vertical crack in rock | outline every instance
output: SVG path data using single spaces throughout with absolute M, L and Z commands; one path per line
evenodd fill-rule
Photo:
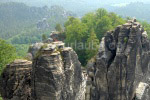
M 143 86 L 143 88 L 141 88 L 146 90 L 143 84 L 139 86 L 140 82 L 142 82 L 146 84 L 148 84 L 147 80 L 148 80 L 150 76 L 149 71 L 149 66 L 150 60 L 149 56 L 150 44 L 148 39 L 147 38 L 147 34 L 139 23 L 134 19 L 135 20 L 129 21 L 127 23 L 121 26 L 119 26 L 113 31 L 108 32 L 102 40 L 100 46 L 99 52 L 97 56 L 95 61 L 91 64 L 87 66 L 89 66 L 88 71 L 89 77 L 94 81 L 91 81 L 91 92 L 90 99 L 87 100 L 131 100 L 136 99 L 137 96 L 138 98 L 139 93 L 143 93 L 143 94 L 139 94 L 145 98 L 147 99 L 139 99 L 142 100 L 150 100 L 149 96 L 145 97 L 143 92 L 136 93 L 136 90 L 141 90 L 136 88 Z M 91 70 L 93 66 L 94 70 Z M 148 89 L 147 91 L 149 91 L 149 87 Z M 93 73 L 93 75 L 90 74 Z M 145 92 L 148 93 L 150 92 Z
M 99 51 L 96 57 L 88 65 L 87 72 L 88 76 L 82 71 L 80 62 L 78 61 L 78 57 L 71 47 L 64 47 L 64 43 L 59 41 L 55 42 L 41 43 L 37 43 L 31 46 L 29 50 L 30 55 L 33 62 L 25 60 L 16 60 L 12 63 L 7 66 L 0 77 L 0 92 L 4 100 L 150 100 L 150 43 L 146 32 L 138 22 L 134 19 L 121 26 L 121 25 L 117 27 L 114 31 L 107 32 L 105 37 L 103 37 L 101 42 Z
M 6 67 L 0 78 L 0 93 L 1 93 L 4 100 L 85 100 L 86 84 L 87 76 L 82 71 L 80 62 L 78 61 L 78 57 L 74 50 L 73 49 L 69 47 L 64 47 L 64 43 L 59 41 L 55 42 L 49 43 L 35 43 L 37 44 L 31 46 L 29 50 L 33 57 L 33 65 L 31 61 L 23 60 L 19 60 L 15 61 L 11 64 Z
M 38 53 L 36 58 L 33 63 L 33 72 L 34 78 L 33 84 L 35 85 L 32 85 L 33 93 L 36 95 L 32 97 L 34 98 L 32 99 L 39 100 L 83 100 L 85 99 L 86 75 L 85 77 L 81 69 L 81 65 L 79 61 L 78 60 L 77 54 L 73 51 L 73 49 L 68 47 L 64 47 L 64 43 L 57 41 L 59 42 L 55 42 L 45 45 L 47 46 L 42 47 Z

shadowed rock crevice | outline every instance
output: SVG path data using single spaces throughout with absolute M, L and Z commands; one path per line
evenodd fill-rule
M 145 90 L 144 85 L 140 85 L 140 82 L 144 82 L 141 84 L 150 84 L 146 81 L 149 80 L 149 65 L 150 61 L 149 56 L 149 50 L 150 46 L 149 41 L 147 38 L 147 34 L 142 27 L 136 20 L 133 20 L 121 26 L 119 26 L 113 31 L 108 32 L 102 40 L 100 46 L 99 52 L 93 64 L 89 65 L 89 69 L 88 73 L 91 78 L 94 81 L 91 81 L 91 92 L 90 99 L 88 100 L 133 100 L 134 98 L 137 100 L 141 100 L 150 99 L 148 95 L 149 94 L 143 93 L 143 94 L 141 99 L 137 99 L 138 95 L 139 95 L 136 90 L 139 86 L 143 86 L 143 90 L 144 88 Z M 144 97 L 144 95 L 147 95 L 147 97 Z M 93 75 L 90 74 L 93 73 Z
M 79 63 L 77 55 L 73 50 L 73 49 L 68 47 L 64 47 L 64 43 L 60 42 L 53 42 L 49 44 L 48 44 L 38 52 L 40 54 L 34 59 L 33 64 L 33 69 L 32 74 L 34 77 L 32 78 L 33 80 L 32 90 L 34 94 L 32 96 L 34 100 L 84 100 L 85 96 L 85 94 L 86 78 L 82 72 L 81 67 L 80 61 Z
M 134 20 L 130 20 L 126 24 L 117 27 L 114 31 L 107 32 L 105 36 L 101 40 L 99 51 L 97 55 L 87 66 L 87 75 L 86 73 L 86 69 L 82 68 L 80 63 L 77 55 L 73 49 L 69 47 L 64 47 L 64 43 L 59 41 L 55 42 L 38 43 L 34 44 L 29 48 L 29 52 L 33 61 L 21 60 L 16 60 L 5 68 L 0 78 L 0 92 L 4 100 L 150 100 L 150 43 L 147 37 L 147 34 L 139 23 Z

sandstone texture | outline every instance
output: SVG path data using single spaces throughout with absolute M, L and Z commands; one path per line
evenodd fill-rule
M 31 46 L 29 50 L 30 52 L 33 56 L 33 65 L 31 61 L 23 60 L 17 60 L 7 66 L 2 74 L 0 78 L 0 93 L 1 93 L 4 100 L 85 100 L 86 85 L 86 81 L 87 77 L 82 71 L 80 62 L 78 61 L 78 57 L 74 50 L 72 48 L 68 47 L 64 47 L 64 43 L 60 41 L 56 41 L 58 42 L 46 43 L 37 43 Z
M 32 100 L 30 99 L 31 97 L 31 73 L 32 63 L 31 61 L 23 60 L 15 60 L 14 62 L 8 65 L 7 65 L 2 74 L 0 78 L 0 92 L 3 98 L 3 100 Z
M 38 57 L 33 61 L 33 69 L 32 76 L 33 74 L 32 81 L 32 88 L 33 98 L 36 100 L 84 100 L 85 96 L 85 92 L 86 80 L 84 74 L 82 73 L 80 61 L 79 63 L 77 55 L 72 49 L 73 48 L 65 47 L 64 48 L 64 43 L 60 42 L 54 42 L 50 44 L 49 44 L 44 48 L 43 48 L 38 52 L 40 53 Z
M 135 20 L 128 21 L 126 24 L 118 26 L 114 31 L 107 32 L 101 41 L 99 51 L 96 57 L 94 58 L 88 63 L 87 68 L 82 68 L 77 55 L 73 49 L 69 47 L 65 47 L 63 42 L 56 40 L 59 39 L 58 34 L 53 33 L 47 42 L 41 43 L 36 43 L 30 46 L 29 51 L 30 56 L 32 61 L 22 60 L 16 60 L 10 64 L 6 66 L 6 67 L 0 77 L 0 93 L 4 100 L 150 100 L 150 43 L 148 39 L 147 33 L 141 25 Z
M 96 57 L 94 62 L 89 63 L 88 72 L 90 79 L 89 79 L 91 83 L 87 85 L 90 86 L 90 90 L 88 91 L 89 95 L 88 100 L 141 100 L 150 100 L 149 84 L 150 72 L 150 46 L 146 31 L 145 32 L 143 28 L 142 27 L 136 20 L 133 20 L 121 26 L 118 26 L 114 31 L 108 32 L 102 40 L 100 46 L 99 52 Z

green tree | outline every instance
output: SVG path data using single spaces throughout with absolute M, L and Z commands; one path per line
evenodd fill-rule
M 121 25 L 125 23 L 125 19 L 124 21 L 123 18 L 122 18 L 116 14 L 112 12 L 110 13 L 109 14 L 109 18 L 111 19 L 112 23 L 112 27 L 114 28 L 118 26 L 119 25 Z
M 87 35 L 87 29 L 88 29 L 86 25 L 86 24 L 83 23 L 77 18 L 73 20 L 71 24 L 65 27 L 66 29 L 66 42 L 71 43 L 76 41 L 79 42 L 85 42 L 86 40 L 86 38 L 85 38 Z
M 42 36 L 42 40 L 43 42 L 47 40 L 47 37 L 44 33 Z
M 96 49 L 87 49 L 85 48 L 81 50 L 82 49 L 75 48 L 73 47 L 78 55 L 79 57 L 79 59 L 82 64 L 82 65 L 86 65 L 87 61 L 89 60 L 96 55 L 98 48 L 97 49 L 99 42 L 107 31 L 114 29 L 117 26 L 121 24 L 125 23 L 125 20 L 124 20 L 119 16 L 114 13 L 110 13 L 105 10 L 106 9 L 100 8 L 95 12 L 86 14 L 86 15 L 81 18 L 81 20 L 77 18 L 71 17 L 69 17 L 69 18 L 65 24 L 65 33 L 66 37 L 65 42 L 70 44 L 75 42 L 75 40 L 78 44 L 80 42 L 88 45 L 88 44 L 93 42 L 94 48 Z M 88 56 L 85 56 L 86 55 Z
M 65 42 L 68 47 L 68 43 L 70 47 L 71 46 L 76 52 L 78 54 L 79 60 L 82 64 L 83 65 L 87 64 L 85 63 L 86 61 L 86 55 L 85 57 L 86 53 L 85 50 L 85 46 L 84 46 L 87 40 L 87 35 L 88 37 L 87 32 L 88 28 L 87 28 L 86 24 L 82 23 L 78 18 L 76 18 L 72 20 L 72 23 L 69 23 L 70 22 L 70 20 L 68 20 L 69 22 L 67 22 L 68 24 L 66 26 L 66 30 L 65 35 L 66 33 L 66 38 Z
M 88 27 L 89 31 L 94 27 L 95 27 L 95 21 L 96 23 L 95 18 L 96 17 L 94 13 L 90 13 L 86 14 L 86 15 L 82 17 L 81 21 L 83 22 L 81 23 L 85 23 Z
M 150 38 L 150 24 L 148 22 L 144 21 L 142 22 L 141 22 L 143 27 L 145 30 L 146 32 L 147 30 L 148 38 Z
M 0 40 L 0 73 L 1 73 L 3 69 L 6 65 L 7 64 L 14 60 L 16 57 L 16 49 L 12 46 L 4 41 L 5 40 Z
M 103 16 L 102 18 L 97 21 L 96 26 L 96 30 L 95 31 L 97 36 L 100 41 L 101 39 L 107 31 L 111 30 L 112 28 L 112 23 L 111 19 L 107 16 Z
M 99 19 L 100 19 L 105 16 L 109 16 L 108 15 L 107 9 L 106 11 L 104 8 L 99 8 L 96 12 L 96 18 Z
M 66 27 L 73 23 L 73 21 L 77 18 L 75 18 L 71 16 L 71 18 L 70 16 L 66 22 L 65 22 L 64 26 Z
M 61 25 L 60 24 L 56 24 L 55 30 L 59 32 L 63 32 L 61 31 L 63 30 Z
M 95 33 L 94 34 L 94 29 L 91 29 L 91 31 L 88 39 L 87 40 L 87 49 L 86 50 L 87 60 L 89 60 L 95 56 L 97 54 L 99 46 L 99 41 Z

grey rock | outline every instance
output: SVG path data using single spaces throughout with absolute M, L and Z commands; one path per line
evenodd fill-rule
M 32 63 L 31 61 L 23 60 L 15 60 L 14 62 L 6 66 L 6 67 L 0 77 L 0 91 L 1 95 L 3 98 L 3 100 L 31 100 L 31 73 Z
M 50 35 L 50 38 L 52 38 L 54 42 L 55 41 L 64 41 L 65 40 L 65 36 L 62 31 L 62 33 L 56 31 L 52 31 Z
M 38 21 L 37 26 L 37 27 L 39 30 L 43 30 L 49 28 L 49 25 L 46 18 L 42 18 L 44 19 Z
M 36 44 L 32 44 L 29 48 L 28 51 L 29 55 L 28 53 L 29 57 L 29 58 L 33 59 L 36 55 L 37 53 L 44 44 L 45 43 L 34 43 Z M 31 56 L 32 54 L 32 58 Z
M 36 59 L 34 59 L 33 63 L 32 80 L 33 78 L 32 85 L 32 95 L 33 99 L 38 100 L 84 100 L 85 96 L 86 80 L 86 76 L 82 73 L 80 61 L 79 63 L 77 55 L 71 48 L 67 47 L 64 47 L 64 43 L 60 42 L 54 42 L 52 43 L 47 45 L 47 47 L 41 49 L 40 54 Z
M 150 48 L 149 40 L 147 38 L 147 33 L 143 31 L 143 28 L 135 19 L 129 22 L 121 26 L 119 26 L 113 31 L 109 32 L 108 31 L 106 35 L 102 40 L 100 46 L 99 52 L 93 64 L 90 64 L 89 77 L 91 80 L 90 99 L 86 99 L 89 100 L 130 100 L 135 99 L 136 91 L 141 81 L 148 84 L 148 78 L 150 78 L 149 70 L 150 60 L 149 52 Z M 143 100 L 149 100 L 149 96 L 145 99 L 140 99 Z
M 135 100 L 150 100 L 150 86 L 146 83 L 140 82 L 139 85 L 136 90 L 136 95 Z

